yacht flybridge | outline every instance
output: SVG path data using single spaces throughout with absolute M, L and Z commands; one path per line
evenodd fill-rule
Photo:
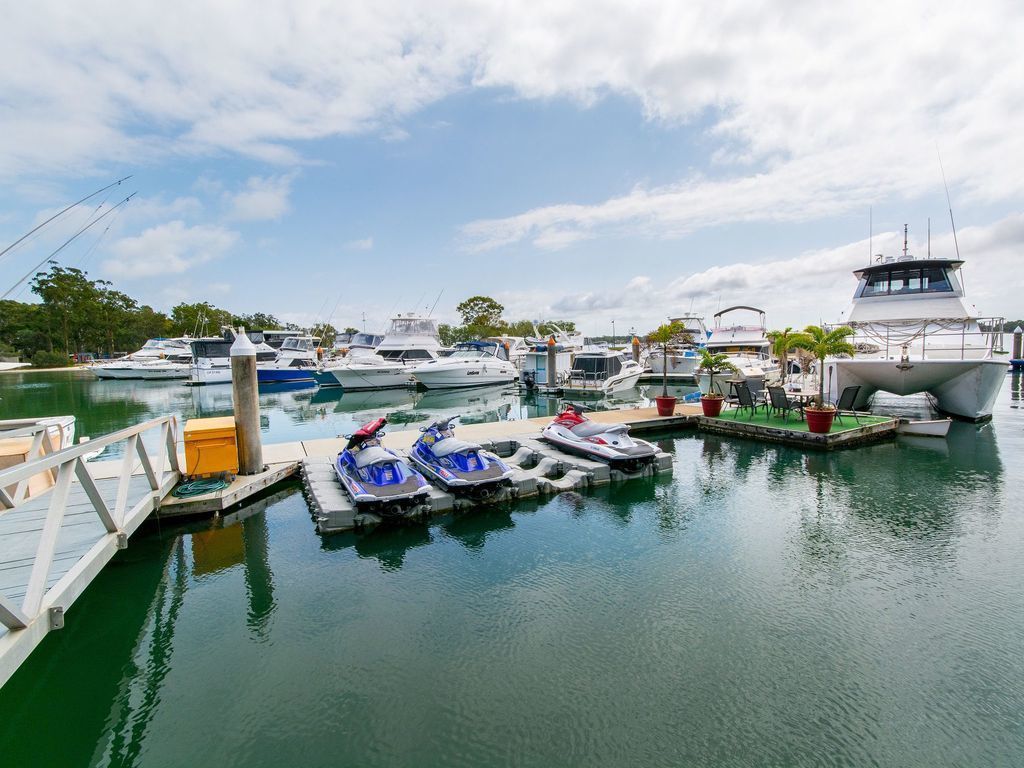
M 856 407 L 863 407 L 878 389 L 898 395 L 928 393 L 941 411 L 970 421 L 991 418 L 993 404 L 1006 376 L 1006 359 L 998 355 L 1002 348 L 1002 318 L 979 318 L 977 310 L 966 301 L 960 274 L 963 260 L 943 258 L 916 259 L 904 250 L 904 255 L 898 259 L 876 255 L 871 265 L 853 272 L 859 281 L 850 308 L 843 314 L 843 322 L 856 332 L 850 340 L 857 351 L 852 359 L 828 360 L 825 374 L 830 377 L 833 397 L 848 385 L 861 385 Z
M 705 345 L 710 353 L 727 353 L 728 361 L 737 369 L 724 376 L 715 376 L 715 388 L 723 394 L 729 395 L 728 386 L 725 381 L 729 379 L 745 381 L 754 392 L 764 389 L 766 379 L 772 379 L 780 375 L 780 365 L 771 358 L 769 342 L 766 335 L 765 311 L 747 306 L 733 306 L 714 314 L 715 325 Z M 740 311 L 757 314 L 758 320 L 756 324 L 727 324 L 722 321 L 726 315 Z M 707 394 L 710 386 L 710 376 L 702 372 L 696 376 L 701 393 Z
M 438 320 L 413 314 L 407 314 L 394 317 L 385 336 L 372 355 L 344 359 L 340 362 L 325 369 L 332 374 L 346 391 L 389 388 L 409 386 L 412 382 L 411 374 L 414 367 L 424 362 L 438 358 L 441 349 Z
M 415 380 L 426 388 L 459 388 L 499 384 L 511 384 L 517 376 L 517 368 L 508 358 L 508 353 L 504 345 L 495 341 L 460 342 L 451 355 L 423 363 L 412 370 L 412 374 Z

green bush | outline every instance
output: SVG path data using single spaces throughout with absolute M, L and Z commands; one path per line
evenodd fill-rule
M 38 368 L 50 368 L 65 367 L 69 366 L 71 362 L 68 356 L 60 352 L 52 352 L 45 350 L 37 350 L 32 357 L 32 366 Z

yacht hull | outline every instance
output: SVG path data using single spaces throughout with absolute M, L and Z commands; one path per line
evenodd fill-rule
M 257 368 L 257 378 L 259 384 L 300 383 L 315 383 L 313 376 L 313 369 L 305 368 L 297 368 L 263 369 Z
M 190 371 L 190 380 L 193 385 L 199 385 L 231 383 L 231 366 L 203 367 L 193 366 Z
M 513 383 L 515 376 L 512 371 L 489 371 L 478 367 L 457 369 L 439 370 L 424 372 L 414 372 L 413 376 L 418 383 L 427 389 L 460 388 Z
M 139 378 L 136 367 L 129 367 L 96 367 L 91 369 L 94 375 L 100 379 L 132 379 Z
M 190 367 L 187 365 L 169 366 L 151 369 L 143 367 L 137 370 L 135 378 L 143 380 L 167 380 L 188 378 L 190 375 Z
M 944 413 L 971 421 L 981 421 L 991 418 L 994 403 L 1006 377 L 1006 363 L 1002 360 L 910 360 L 904 363 L 892 360 L 856 359 L 831 362 L 835 372 L 833 392 L 838 394 L 846 386 L 861 385 L 855 409 L 865 407 L 873 394 L 879 390 L 902 396 L 927 392 L 933 397 L 937 408 Z
M 679 376 L 694 377 L 698 359 L 695 355 L 688 355 L 669 353 L 668 358 L 667 371 L 670 376 Z M 660 354 L 652 354 L 649 359 L 652 374 L 663 375 L 666 367 L 664 357 Z
M 396 366 L 345 366 L 328 370 L 346 391 L 352 391 L 386 389 L 408 387 L 411 383 L 410 368 Z

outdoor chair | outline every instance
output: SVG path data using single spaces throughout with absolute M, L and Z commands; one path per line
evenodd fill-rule
M 788 420 L 789 412 L 796 411 L 803 417 L 802 404 L 799 400 L 789 398 L 786 393 L 783 387 L 779 386 L 768 386 L 769 400 L 767 407 L 769 413 L 783 412 L 784 420 Z
M 856 401 L 861 385 L 852 385 L 844 388 L 836 404 L 836 419 L 842 424 L 842 414 L 843 412 L 854 417 L 857 424 L 860 424 L 859 419 L 859 415 L 852 407 Z
M 734 419 L 737 418 L 737 414 L 742 410 L 749 409 L 751 414 L 749 420 L 752 420 L 759 407 L 763 405 L 767 408 L 767 404 L 761 395 L 754 395 L 745 382 L 734 384 L 735 392 L 738 400 L 738 404 L 734 409 Z

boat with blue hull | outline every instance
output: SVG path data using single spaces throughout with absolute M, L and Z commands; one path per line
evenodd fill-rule
M 318 371 L 317 348 L 317 339 L 310 336 L 292 336 L 285 339 L 274 362 L 256 366 L 259 385 L 284 384 L 304 384 L 314 387 L 317 383 L 315 375 Z

